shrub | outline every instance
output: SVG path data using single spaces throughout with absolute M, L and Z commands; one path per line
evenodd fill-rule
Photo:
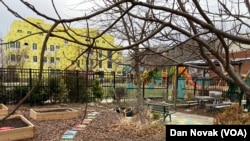
M 8 94 L 6 94 L 6 88 L 1 82 L 0 85 L 0 103 L 6 104 L 8 101 L 8 96 L 7 98 Z
M 250 113 L 245 113 L 243 112 L 243 108 L 238 105 L 240 104 L 235 104 L 225 109 L 225 111 L 216 115 L 214 120 L 214 124 L 223 124 L 227 125 L 244 124 L 250 124 Z
M 161 115 L 160 113 L 152 113 L 152 119 L 155 120 L 159 120 Z
M 64 81 L 64 79 L 55 77 L 51 77 L 49 80 L 49 90 L 48 88 L 49 92 L 47 92 L 52 94 L 52 101 L 55 102 L 63 102 L 67 101 L 68 95 L 68 90 Z
M 12 93 L 9 93 L 8 96 L 11 97 L 12 97 L 14 103 L 17 103 L 26 96 L 29 90 L 29 88 L 25 86 L 24 87 L 20 86 L 16 86 L 18 87 L 14 87 Z M 25 102 L 27 102 L 26 100 Z
M 31 104 L 34 105 L 32 104 L 37 104 L 39 105 L 44 104 L 45 101 L 49 100 L 50 96 L 46 91 L 46 90 L 42 84 L 40 84 L 31 95 L 30 100 Z
M 67 90 L 69 90 L 68 94 L 68 98 L 70 102 L 89 102 L 88 96 L 89 98 L 89 92 L 87 90 L 87 79 L 84 77 L 80 77 L 77 72 L 73 71 L 69 71 L 65 74 L 64 79 L 65 79 L 64 81 L 66 82 Z
M 91 90 L 93 94 L 95 101 L 101 101 L 103 99 L 103 95 L 104 93 L 102 87 L 101 88 L 99 80 L 95 79 L 93 82 L 93 84 Z
M 165 125 L 161 123 L 156 122 L 152 123 L 153 122 L 149 122 L 146 124 L 142 124 L 138 121 L 132 121 L 126 120 L 126 118 L 123 119 L 121 119 L 118 123 L 114 124 L 111 126 L 113 130 L 126 133 L 128 131 L 130 131 L 131 134 L 135 136 L 141 137 L 152 138 L 157 138 L 157 140 L 163 140 L 158 138 L 165 134 Z
M 122 98 L 123 98 L 127 95 L 126 88 L 121 86 L 117 87 L 115 89 L 115 97 L 118 103 L 120 102 Z

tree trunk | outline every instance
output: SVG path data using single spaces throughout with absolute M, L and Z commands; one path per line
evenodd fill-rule
M 143 97 L 141 91 L 141 87 L 140 72 L 140 66 L 139 62 L 140 62 L 139 46 L 137 46 L 135 50 L 135 62 L 136 62 L 134 70 L 135 70 L 135 78 L 137 83 L 136 88 L 136 93 L 137 103 L 136 108 L 139 114 L 139 117 L 142 124 L 145 124 L 146 123 L 145 118 L 144 112 L 143 101 Z

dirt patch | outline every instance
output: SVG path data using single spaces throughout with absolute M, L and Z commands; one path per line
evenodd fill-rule
M 0 121 L 0 128 L 5 127 L 17 128 L 26 127 L 28 126 L 26 123 L 19 118 L 13 118 L 11 119 L 7 119 L 3 121 Z
M 36 110 L 34 111 L 40 113 L 51 112 L 69 112 L 73 110 L 70 109 L 50 109 L 46 110 Z

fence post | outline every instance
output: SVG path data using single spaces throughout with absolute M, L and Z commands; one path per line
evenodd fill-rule
M 113 85 L 110 86 L 113 87 L 114 91 L 116 90 L 115 87 L 116 87 L 115 84 L 115 73 L 111 73 L 113 76 Z M 113 100 L 117 99 L 116 98 L 116 94 L 113 95 Z
M 143 99 L 145 99 L 145 83 L 143 81 Z
M 194 86 L 194 98 L 196 94 L 196 89 L 197 85 L 196 80 L 194 80 L 195 85 Z
M 32 86 L 32 69 L 30 67 L 29 72 L 29 79 L 30 89 L 28 90 L 31 90 Z M 32 106 L 32 95 L 30 95 L 29 100 L 30 106 Z
M 166 94 L 166 98 L 168 102 L 169 100 L 169 79 L 172 77 L 168 76 L 167 75 L 166 82 L 166 90 L 167 88 Z
M 77 86 L 77 97 L 76 102 L 80 101 L 79 100 L 79 71 L 77 69 L 76 74 L 76 76 L 77 80 L 76 78 Z
M 114 89 L 115 87 L 115 81 L 116 83 L 115 76 L 115 71 L 113 74 L 113 79 Z

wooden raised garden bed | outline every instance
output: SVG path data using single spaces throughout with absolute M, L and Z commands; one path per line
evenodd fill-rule
M 0 104 L 0 116 L 4 116 L 8 114 L 8 106 L 7 108 L 4 104 Z
M 5 120 L 4 121 L 0 121 L 0 141 L 10 141 L 23 139 L 32 138 L 35 136 L 35 128 L 33 124 L 24 117 L 21 115 L 13 115 L 11 116 Z
M 78 118 L 78 111 L 71 108 L 41 108 L 37 109 L 30 109 L 30 117 L 34 119 L 35 120 L 39 121 L 50 120 L 63 119 L 67 119 Z

